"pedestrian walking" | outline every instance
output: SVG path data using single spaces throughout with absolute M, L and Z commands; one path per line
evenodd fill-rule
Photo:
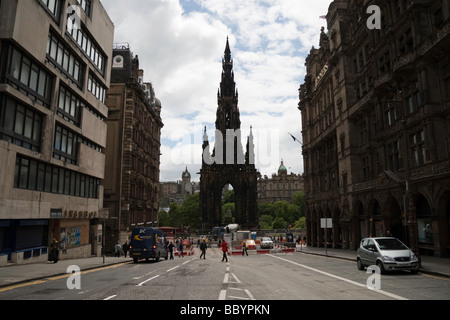
M 127 242 L 127 241 L 123 244 L 122 249 L 124 253 L 124 256 L 126 259 L 127 253 L 129 250 L 129 244 Z
M 183 257 L 183 249 L 184 249 L 182 241 L 181 242 L 180 240 L 178 249 L 179 251 L 179 257 Z
M 57 263 L 59 258 L 59 244 L 58 242 L 54 237 L 52 241 L 50 248 L 51 247 L 50 255 L 49 257 L 49 261 L 52 261 L 53 263 Z
M 243 245 L 243 249 L 242 256 L 244 256 L 244 252 L 248 257 L 248 253 L 247 249 L 248 249 L 246 245 L 246 243 L 244 240 Z
M 203 239 L 203 241 L 200 245 L 200 249 L 202 253 L 201 252 L 200 259 L 201 259 L 203 255 L 204 260 L 205 258 L 206 260 L 206 254 L 207 246 L 205 241 Z
M 121 247 L 119 240 L 116 245 L 115 244 L 114 249 L 115 257 L 120 257 L 120 252 L 122 248 L 122 245 Z
M 227 253 L 228 249 L 228 245 L 226 241 L 224 240 L 221 244 L 221 246 L 223 254 L 222 263 L 225 259 L 227 263 L 228 262 Z
M 174 248 L 175 247 L 173 243 L 171 242 L 173 241 L 171 241 L 168 247 L 170 254 L 170 260 L 173 260 L 174 258 L 173 254 Z

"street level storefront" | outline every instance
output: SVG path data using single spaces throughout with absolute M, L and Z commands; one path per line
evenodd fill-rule
M 95 231 L 98 229 L 96 224 L 93 228 L 89 219 L 26 219 L 22 220 L 0 220 L 0 252 L 2 264 L 9 263 L 7 262 L 21 264 L 44 262 L 48 260 L 51 242 L 55 239 L 59 245 L 59 259 L 84 258 L 89 257 L 97 253 L 97 238 Z
M 394 188 L 390 190 L 361 190 L 353 194 L 353 204 L 345 199 L 343 206 L 339 206 L 338 202 L 307 204 L 307 241 L 310 246 L 324 246 L 326 240 L 328 246 L 336 248 L 351 249 L 357 249 L 362 238 L 373 236 L 393 236 L 398 238 L 409 246 L 415 251 L 423 255 L 434 255 L 444 257 L 450 257 L 450 187 L 435 182 L 433 188 L 423 184 L 412 185 L 410 189 L 416 190 L 407 192 L 399 188 Z M 332 218 L 332 226 L 328 229 L 321 228 L 320 219 L 325 217 Z
M 49 227 L 49 220 L 31 220 L 25 219 L 23 220 L 0 220 L 0 254 L 7 257 L 8 261 L 15 262 L 35 258 L 33 259 L 47 260 L 47 243 Z

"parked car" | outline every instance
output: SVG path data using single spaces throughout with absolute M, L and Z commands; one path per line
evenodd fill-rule
M 256 244 L 254 240 L 253 239 L 249 239 L 245 241 L 246 246 L 248 250 L 255 250 L 256 248 Z
M 382 274 L 383 274 L 387 271 L 402 270 L 409 270 L 414 273 L 417 273 L 420 267 L 420 261 L 412 251 L 404 244 L 396 238 L 390 237 L 377 237 L 373 238 L 366 238 L 361 240 L 360 246 L 357 251 L 357 265 L 359 270 L 363 270 L 367 266 L 375 265 L 379 267 Z
M 265 237 L 261 238 L 260 246 L 262 250 L 264 248 L 273 249 L 274 245 L 272 239 L 269 237 Z

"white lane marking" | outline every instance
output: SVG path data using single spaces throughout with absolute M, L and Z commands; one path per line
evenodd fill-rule
M 333 278 L 352 284 L 356 286 L 366 288 L 367 290 L 367 286 L 365 285 L 348 279 L 334 275 L 317 269 L 288 260 L 271 254 L 267 255 L 284 261 L 301 267 L 327 276 Z M 374 291 L 398 300 L 407 300 L 409 299 L 381 290 L 374 290 Z
M 118 295 L 113 295 L 108 297 L 102 300 L 106 301 L 109 300 L 110 300 L 116 297 Z
M 225 300 L 226 298 L 226 296 L 227 290 L 221 290 L 219 297 L 219 300 Z
M 147 280 L 142 282 L 135 286 L 141 286 L 146 283 L 159 277 L 159 275 L 157 275 Z
M 231 273 L 232 277 L 233 276 L 237 283 L 241 283 L 242 282 L 238 279 L 234 273 Z
M 174 267 L 166 271 L 167 272 L 169 272 L 176 269 L 180 267 L 181 266 L 178 266 Z

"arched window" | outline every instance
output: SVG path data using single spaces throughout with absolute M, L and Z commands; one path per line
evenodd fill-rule
M 419 194 L 416 204 L 416 211 L 418 227 L 419 242 L 424 243 L 433 244 L 434 240 L 433 238 L 432 225 L 432 221 L 431 217 L 432 211 L 427 200 L 423 195 Z

